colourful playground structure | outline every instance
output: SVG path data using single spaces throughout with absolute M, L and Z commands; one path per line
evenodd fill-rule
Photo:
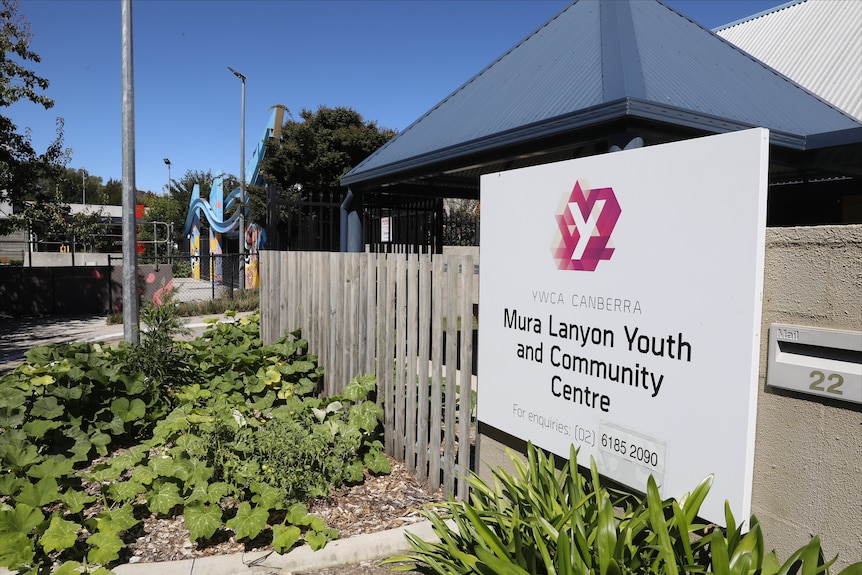
M 241 189 L 237 188 L 225 196 L 224 191 L 225 174 L 221 173 L 215 177 L 208 200 L 201 197 L 199 184 L 195 184 L 192 193 L 188 212 L 182 235 L 189 237 L 192 274 L 195 279 L 201 279 L 201 215 L 202 211 L 209 227 L 209 255 L 219 255 L 223 253 L 223 235 L 238 234 L 240 215 L 247 218 L 249 214 L 247 205 L 241 201 Z M 239 252 L 247 255 L 243 266 L 245 277 L 244 285 L 248 288 L 259 288 L 258 255 L 259 249 L 265 244 L 266 232 L 259 225 L 253 223 L 245 225 L 244 238 L 236 238 L 241 242 Z M 260 173 L 260 164 L 265 154 L 267 139 L 278 138 L 282 127 L 285 107 L 281 105 L 275 105 L 262 137 L 246 167 L 246 181 L 248 185 L 263 185 Z M 218 284 L 224 283 L 223 258 L 210 258 L 210 279 Z

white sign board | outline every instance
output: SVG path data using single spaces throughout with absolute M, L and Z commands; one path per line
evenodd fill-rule
M 390 242 L 390 232 L 391 218 L 387 216 L 385 217 L 381 217 L 381 242 Z
M 714 486 L 701 511 L 704 518 L 723 525 L 725 499 L 739 520 L 747 520 L 750 512 L 760 340 L 768 154 L 768 130 L 756 129 L 485 175 L 481 180 L 482 207 L 478 420 L 565 457 L 574 443 L 584 464 L 595 457 L 600 473 L 644 492 L 648 475 L 654 475 L 664 497 L 685 495 L 709 474 L 715 474 Z

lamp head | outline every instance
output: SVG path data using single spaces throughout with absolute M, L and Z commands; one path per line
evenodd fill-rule
M 164 158 L 163 160 L 165 164 L 169 166 L 171 165 L 171 161 L 167 158 Z

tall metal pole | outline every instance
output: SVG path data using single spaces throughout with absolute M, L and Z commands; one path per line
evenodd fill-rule
M 167 192 L 168 195 L 170 195 L 170 191 L 171 175 L 170 176 L 171 168 L 171 162 L 168 158 L 164 158 L 164 162 L 167 166 L 168 171 Z
M 139 306 L 137 288 L 136 220 L 135 213 L 136 194 L 135 173 L 134 91 L 133 80 L 132 0 L 122 0 L 122 190 L 123 262 L 123 328 L 125 342 L 139 343 Z
M 82 191 L 83 189 L 82 202 L 85 206 L 86 204 L 86 171 L 83 167 L 82 170 Z
M 239 224 L 239 239 L 240 257 L 241 261 L 240 266 L 241 278 L 240 285 L 242 289 L 245 289 L 245 257 L 246 253 L 245 238 L 245 216 L 246 198 L 245 189 L 246 187 L 245 174 L 245 94 L 246 76 L 229 67 L 228 68 L 236 77 L 240 78 L 242 87 L 241 102 L 241 136 L 240 173 L 240 201 Z

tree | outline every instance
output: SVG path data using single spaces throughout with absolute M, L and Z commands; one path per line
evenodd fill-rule
M 444 217 L 443 244 L 449 246 L 478 246 L 479 217 L 480 209 L 478 200 L 460 199 L 448 199 L 446 203 L 446 209 Z
M 19 133 L 18 128 L 8 117 L 0 115 L 0 200 L 16 205 L 28 200 L 37 203 L 37 207 L 57 200 L 56 191 L 45 187 L 42 182 L 57 178 L 68 161 L 71 151 L 63 148 L 63 119 L 57 118 L 57 139 L 40 155 L 33 149 L 29 132 Z M 48 86 L 48 81 L 29 69 L 29 65 L 40 61 L 39 55 L 29 49 L 32 36 L 29 25 L 20 14 L 18 0 L 0 0 L 0 107 L 7 107 L 23 99 L 48 109 L 53 106 L 53 100 L 41 94 Z M 31 221 L 25 218 L 15 217 L 0 222 L 0 234 L 30 225 Z M 36 209 L 32 215 L 46 214 L 50 209 Z M 47 214 L 48 219 L 54 216 Z
M 395 135 L 395 130 L 379 127 L 375 121 L 366 122 L 359 113 L 349 108 L 320 106 L 316 112 L 305 109 L 300 113 L 301 121 L 290 119 L 282 126 L 281 140 L 267 144 L 267 152 L 261 167 L 261 172 L 265 181 L 278 186 L 282 199 L 298 202 L 307 202 L 313 199 L 342 197 L 346 191 L 340 184 L 340 178 Z M 265 224 L 266 199 L 264 189 L 250 185 L 251 219 L 260 224 Z M 280 212 L 282 219 L 289 214 L 283 208 Z

